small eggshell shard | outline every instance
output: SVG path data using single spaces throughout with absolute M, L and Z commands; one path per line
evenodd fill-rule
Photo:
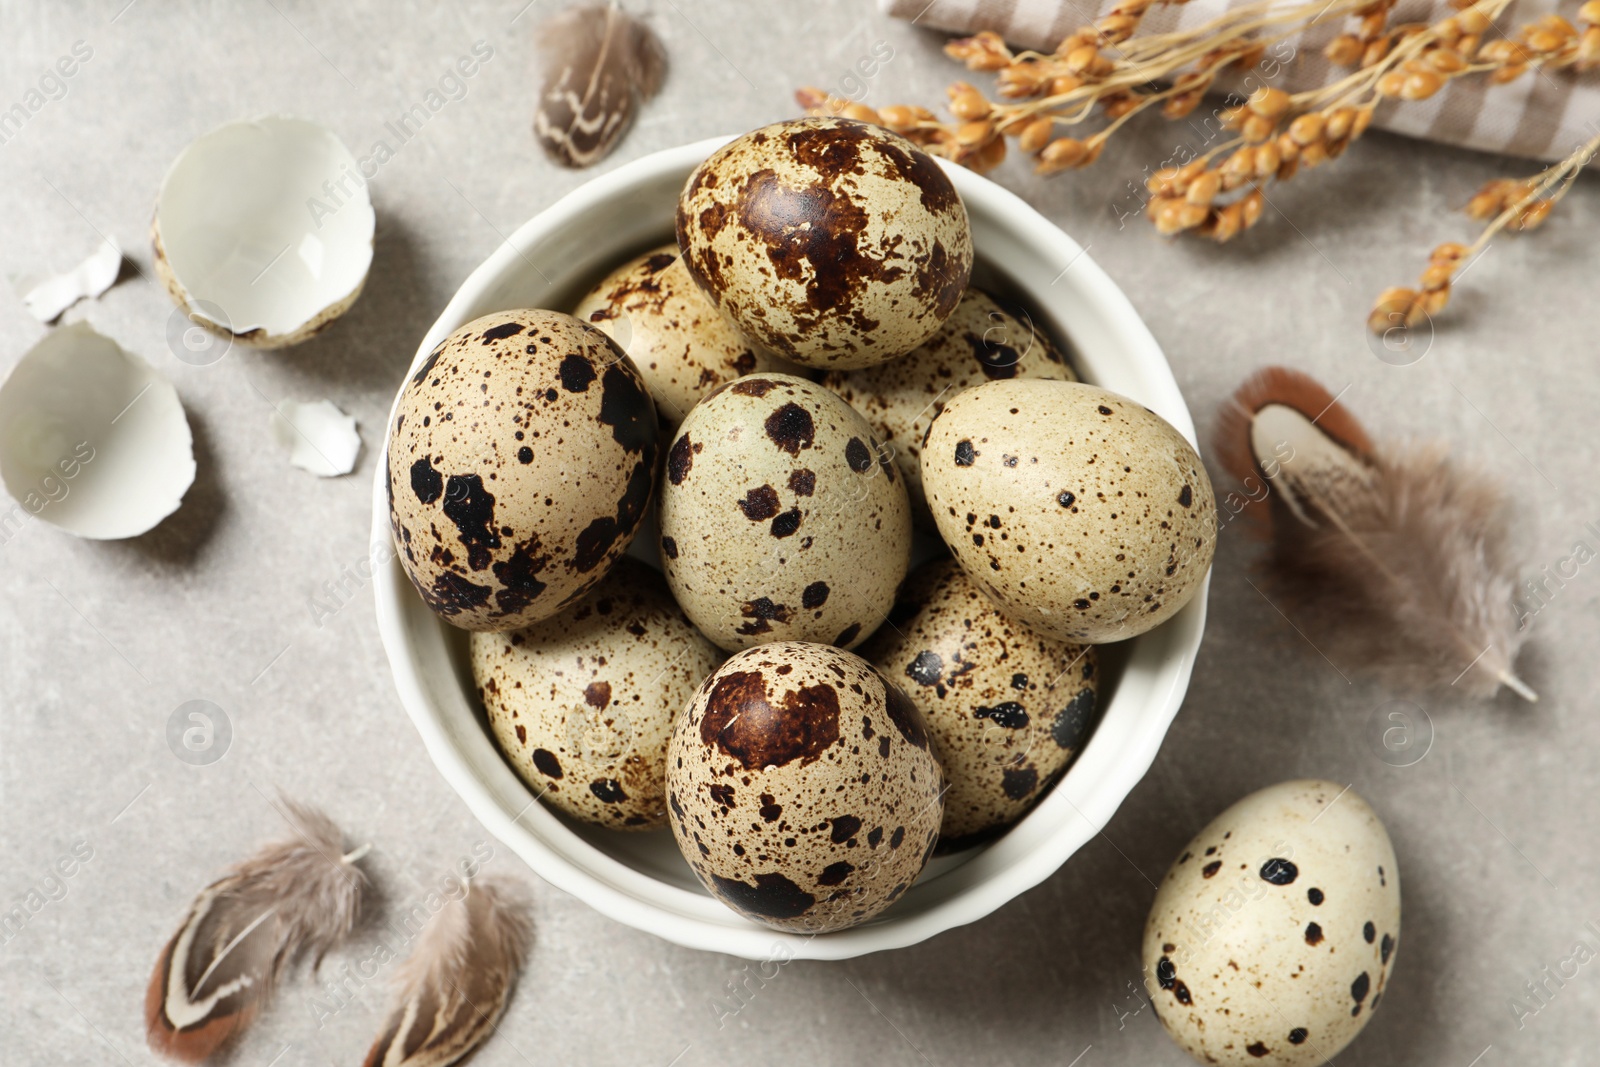
M 271 428 L 277 443 L 288 450 L 290 464 L 322 477 L 331 477 L 347 474 L 353 469 L 361 446 L 356 420 L 343 412 L 328 399 L 307 402 L 286 400 L 279 403 L 271 416 Z
M 392 529 L 402 567 L 428 606 L 448 622 L 468 630 L 511 631 L 551 617 L 598 582 L 627 548 L 651 504 L 659 446 L 655 407 L 632 361 L 602 331 L 559 312 L 525 309 L 493 313 L 466 324 L 440 343 L 410 378 L 398 402 L 386 452 Z
M 953 852 L 995 835 L 1026 813 L 1051 787 L 1081 751 L 1097 719 L 1098 657 L 1096 648 L 1045 639 L 1008 620 L 951 559 L 925 564 L 906 581 L 890 621 L 862 649 L 863 656 L 906 693 L 921 713 L 939 754 L 947 785 L 940 849 Z
M 1024 308 L 1006 306 L 982 291 L 970 288 L 950 318 L 931 339 L 901 359 L 859 370 L 828 372 L 822 382 L 867 417 L 892 450 L 906 482 L 915 517 L 926 524 L 928 518 L 920 471 L 921 446 L 929 427 L 948 401 L 964 389 L 992 380 L 1018 378 L 1078 380 L 1060 350 Z
M 696 625 L 715 643 L 730 651 L 770 641 L 801 640 L 851 647 L 869 636 L 891 611 L 895 591 L 908 567 L 912 541 L 910 512 L 902 480 L 864 418 L 824 387 L 791 375 L 765 374 L 741 378 L 703 399 L 684 420 L 668 452 L 659 512 L 663 569 L 676 598 Z
M 942 815 L 942 777 L 919 711 L 903 693 L 858 656 L 830 646 L 781 641 L 736 653 L 708 678 L 676 722 L 668 752 L 667 778 L 672 829 L 685 858 L 710 893 L 750 920 L 780 929 L 819 934 L 866 922 L 900 897 L 918 876 L 934 848 Z
M 114 239 L 104 238 L 94 252 L 69 271 L 41 278 L 14 278 L 13 282 L 30 314 L 43 323 L 53 323 L 64 311 L 82 299 L 98 297 L 114 284 L 120 272 L 122 261 L 122 251 Z
M 929 339 L 955 309 L 970 279 L 973 254 L 967 211 L 952 183 L 933 158 L 907 140 L 880 127 L 848 119 L 815 116 L 776 123 L 748 133 L 720 148 L 692 174 L 677 204 L 677 238 L 690 274 L 743 333 L 775 352 L 805 366 L 829 369 L 869 366 L 902 356 Z
M 1223 812 L 1193 839 L 1163 878 L 1144 930 L 1143 957 L 1146 989 L 1168 1034 L 1198 1062 L 1223 1065 L 1280 1064 L 1296 1067 L 1329 1062 L 1362 1030 L 1378 1005 L 1395 962 L 1400 933 L 1401 894 L 1398 865 L 1387 833 L 1372 807 L 1346 787 L 1329 781 L 1299 780 L 1280 783 L 1249 795 Z
M 1216 510 L 1211 482 L 1194 448 L 1164 419 L 1124 396 L 1085 384 L 1032 378 L 985 382 L 954 397 L 932 424 L 921 453 L 923 482 L 935 524 L 961 566 L 1010 617 L 1043 635 L 1064 641 L 1102 643 L 1132 638 L 1164 622 L 1184 606 L 1204 581 L 1215 546 Z
M 584 821 L 624 830 L 650 830 L 666 825 L 666 753 L 674 718 L 721 659 L 721 653 L 697 632 L 673 602 L 658 571 L 625 556 L 606 577 L 563 613 L 521 631 L 472 634 L 471 655 L 474 676 L 495 740 L 524 783 L 548 805 Z
M 50 332 L 23 357 L 0 388 L 0 477 L 23 510 L 77 535 L 93 539 L 118 539 L 141 535 L 176 510 L 196 475 L 191 431 L 175 388 L 158 372 L 85 323 L 75 323 Z
M 371 265 L 375 219 L 366 186 L 353 155 L 331 131 L 302 119 L 269 117 L 226 124 L 193 141 L 172 165 L 163 183 L 151 228 L 156 270 L 172 298 L 194 321 L 250 347 L 279 348 L 307 340 L 345 312 L 359 296 Z
M 778 358 L 743 337 L 689 277 L 675 245 L 667 245 L 634 259 L 610 274 L 579 303 L 573 315 L 605 331 L 634 361 L 649 388 L 663 425 L 676 427 L 704 394 L 744 374 L 789 369 Z

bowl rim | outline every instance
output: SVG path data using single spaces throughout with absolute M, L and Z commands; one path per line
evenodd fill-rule
M 640 894 L 641 880 L 655 887 L 651 892 L 701 900 L 700 895 L 661 881 L 579 840 L 578 844 L 597 853 L 594 868 L 578 867 L 520 821 L 537 800 L 510 816 L 430 699 L 402 605 L 415 595 L 392 547 L 387 502 L 387 439 L 374 464 L 372 542 L 378 628 L 398 695 L 436 768 L 484 826 L 540 876 L 611 919 L 686 947 L 756 959 L 785 958 L 840 959 L 912 945 L 943 931 L 979 920 L 1052 875 L 1070 856 L 1100 832 L 1149 769 L 1185 694 L 1202 639 L 1211 574 L 1209 569 L 1189 603 L 1158 629 L 1178 651 L 1162 663 L 1143 729 L 1122 739 L 1115 758 L 1077 801 L 1065 800 L 1080 818 L 1056 827 L 1044 842 L 970 885 L 945 894 L 921 910 L 822 935 L 789 934 L 747 921 L 728 910 L 724 923 L 670 910 Z M 1102 325 L 1153 379 L 1141 401 L 1168 420 L 1192 444 L 1196 444 L 1194 425 L 1162 350 L 1124 293 L 1071 237 L 1012 192 L 978 174 L 940 159 L 964 201 L 982 200 L 985 210 L 1021 224 L 1063 270 L 1105 312 Z M 469 310 L 547 236 L 575 216 L 602 207 L 624 191 L 675 170 L 688 171 L 733 137 L 720 136 L 652 153 L 591 179 L 530 218 L 471 272 L 424 336 L 397 389 L 385 426 L 392 425 L 406 382 L 439 341 L 468 320 Z M 1051 795 L 1077 792 L 1070 774 L 1055 784 Z M 1104 730 L 1098 725 L 1076 768 Z M 550 816 L 550 825 L 574 834 Z

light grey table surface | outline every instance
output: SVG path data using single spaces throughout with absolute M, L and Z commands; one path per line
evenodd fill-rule
M 743 962 L 683 949 L 612 922 L 539 880 L 486 834 L 437 773 L 396 700 L 367 589 L 347 586 L 337 613 L 319 620 L 312 601 L 367 551 L 372 463 L 390 398 L 419 338 L 468 272 L 523 221 L 590 176 L 549 165 L 530 137 L 534 29 L 554 0 L 456 3 L 104 2 L 0 5 L 0 106 L 10 107 L 78 40 L 94 55 L 0 150 L 0 270 L 65 269 L 113 233 L 142 270 L 66 317 L 89 320 L 173 379 L 195 430 L 199 475 L 180 511 L 147 536 L 123 543 L 85 543 L 35 520 L 0 549 L 0 905 L 56 890 L 0 947 L 0 1060 L 7 1064 L 153 1062 L 142 1037 L 142 995 L 155 956 L 197 888 L 284 826 L 266 799 L 275 789 L 322 806 L 374 851 L 369 861 L 390 906 L 417 899 L 475 849 L 494 849 L 487 868 L 527 882 L 535 902 L 536 946 L 513 1008 L 476 1063 L 722 1064 L 768 1062 L 1179 1064 L 1187 1061 L 1131 992 L 1152 885 L 1190 836 L 1232 800 L 1279 779 L 1314 775 L 1352 784 L 1386 820 L 1404 873 L 1404 933 L 1395 977 L 1373 1022 L 1339 1063 L 1459 1066 L 1585 1061 L 1600 1011 L 1600 965 L 1589 965 L 1533 1002 L 1523 984 L 1561 961 L 1600 913 L 1598 572 L 1585 566 L 1540 614 L 1522 665 L 1540 703 L 1427 701 L 1433 748 L 1409 768 L 1380 760 L 1373 713 L 1390 695 L 1329 665 L 1246 581 L 1254 548 L 1231 531 L 1220 538 L 1207 634 L 1187 700 L 1152 770 L 1101 834 L 1052 878 L 985 920 L 910 949 L 837 964 L 789 963 L 735 1017 L 718 1019 Z M 1277 189 L 1261 227 L 1229 247 L 1159 240 L 1142 222 L 1120 228 L 1111 209 L 1140 165 L 1164 156 L 1180 133 L 1154 121 L 1133 126 L 1090 172 L 1041 181 L 1013 160 L 997 176 L 1091 249 L 1162 342 L 1203 434 L 1229 391 L 1258 364 L 1284 362 L 1318 375 L 1383 437 L 1442 437 L 1512 488 L 1525 521 L 1530 575 L 1564 557 L 1600 515 L 1593 476 L 1600 382 L 1593 365 L 1600 186 L 1583 180 L 1536 238 L 1500 242 L 1466 278 L 1425 359 L 1403 368 L 1375 359 L 1362 326 L 1377 291 L 1412 279 L 1435 242 L 1476 232 L 1455 209 L 1484 181 L 1528 165 L 1373 135 L 1335 165 Z M 481 39 L 494 56 L 372 183 L 379 226 L 372 277 L 355 309 L 318 340 L 280 353 L 233 352 L 211 367 L 181 363 L 165 342 L 171 305 L 151 274 L 146 228 L 163 171 L 189 140 L 226 120 L 277 112 L 314 117 L 360 153 Z M 653 150 L 790 116 L 796 85 L 833 85 L 880 40 L 895 52 L 867 90 L 869 102 L 939 102 L 958 69 L 938 53 L 942 36 L 886 20 L 862 0 L 778 4 L 642 1 L 674 64 L 664 91 L 602 171 Z M 386 1005 L 382 980 L 349 982 L 348 1005 L 331 1014 L 302 974 L 237 1050 L 237 1064 L 344 1064 L 362 1056 Z M 290 466 L 268 432 L 269 401 L 327 396 L 358 417 L 367 443 L 354 475 L 324 482 Z M 190 699 L 215 701 L 232 722 L 232 747 L 208 767 L 180 763 L 165 740 L 169 714 Z M 9 294 L 0 301 L 0 371 L 9 368 L 44 331 Z M 93 855 L 58 885 L 44 880 L 74 847 Z M 376 935 L 370 931 L 322 974 L 333 981 Z

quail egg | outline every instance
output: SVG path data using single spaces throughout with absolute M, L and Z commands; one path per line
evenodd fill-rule
M 693 628 L 672 600 L 658 571 L 626 556 L 579 601 L 553 618 L 510 633 L 474 633 L 471 638 L 472 672 L 495 739 L 520 777 L 545 803 L 582 820 L 619 829 L 654 829 L 666 823 L 665 775 L 667 745 L 674 717 L 723 656 Z
M 864 418 L 831 391 L 795 376 L 771 374 L 742 377 L 702 400 L 683 422 L 668 452 L 660 502 L 661 557 L 669 585 L 688 616 L 713 642 L 730 651 L 770 641 L 801 640 L 851 647 L 870 635 L 887 615 L 909 562 L 912 526 L 903 480 Z
M 662 425 L 675 427 L 704 393 L 737 377 L 759 371 L 790 369 L 773 355 L 746 340 L 695 285 L 682 264 L 676 244 L 656 249 L 618 268 L 590 292 L 575 309 L 574 316 L 603 330 L 628 353 L 651 391 Z
M 908 140 L 877 126 L 842 118 L 814 117 L 775 123 L 742 136 L 719 149 L 693 172 L 677 204 L 677 239 L 691 276 L 747 336 L 799 364 L 820 368 L 862 368 L 904 355 L 932 336 L 955 309 L 970 279 L 973 255 L 967 211 L 950 180 L 933 159 Z
M 1210 480 L 1193 447 L 1166 421 L 1130 399 L 1087 384 L 1031 379 L 990 381 L 953 397 L 931 426 L 921 454 L 924 489 L 938 530 L 963 568 L 1010 617 L 1045 636 L 1064 641 L 1103 643 L 1133 637 L 1162 623 L 1184 606 L 1202 584 L 1213 557 L 1217 513 Z
M 818 933 L 847 928 L 871 918 L 901 896 L 915 880 L 935 847 L 942 813 L 942 778 L 919 711 L 903 693 L 858 656 L 830 646 L 780 641 L 732 655 L 702 686 L 676 722 L 669 747 L 667 777 L 672 828 L 682 853 L 708 891 L 745 917 L 781 929 Z
M 865 658 L 902 689 L 923 714 L 948 782 L 940 848 L 949 852 L 976 843 L 1010 825 L 1049 789 L 1082 749 L 1096 718 L 1098 658 L 1095 646 L 1068 644 L 1040 637 L 1009 621 L 951 559 L 925 564 L 907 580 L 890 621 L 861 649 Z
M 1162 880 L 1145 928 L 1143 955 L 1146 988 L 1168 1035 L 1203 1064 L 1242 1065 L 1266 1063 L 1298 1067 L 1329 1062 L 1362 1030 L 1378 1005 L 1395 962 L 1400 930 L 1400 883 L 1397 861 L 1386 830 L 1370 806 L 1346 787 L 1329 781 L 1286 781 L 1251 794 L 1222 813 L 1190 842 Z
M 458 329 L 436 347 L 404 387 L 389 435 L 387 457 L 391 527 L 405 573 L 429 607 L 448 621 L 467 630 L 508 631 L 548 618 L 598 581 L 629 545 L 650 503 L 659 446 L 655 409 L 636 368 L 604 333 L 567 315 L 543 310 L 514 310 L 486 315 Z
M 893 451 L 910 496 L 914 518 L 927 521 L 920 467 L 921 444 L 930 425 L 952 396 L 971 386 L 995 379 L 1028 378 L 1076 380 L 1076 376 L 1055 344 L 1025 309 L 1005 306 L 983 291 L 970 288 L 951 317 L 933 337 L 904 358 L 866 369 L 830 372 L 821 380 L 865 416 Z

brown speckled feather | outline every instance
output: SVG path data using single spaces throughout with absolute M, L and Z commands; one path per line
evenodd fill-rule
M 1225 405 L 1217 426 L 1216 451 L 1251 498 L 1244 510 L 1261 520 L 1269 537 L 1268 578 L 1274 601 L 1325 657 L 1342 671 L 1366 670 L 1400 689 L 1445 691 L 1490 698 L 1504 685 L 1530 701 L 1536 695 L 1512 670 L 1527 633 L 1512 607 L 1518 561 L 1510 538 L 1508 501 L 1500 488 L 1480 472 L 1455 464 L 1443 446 L 1406 447 L 1375 445 L 1360 424 L 1326 389 L 1302 373 L 1274 366 L 1251 377 Z
M 639 103 L 655 95 L 665 75 L 666 56 L 658 37 L 645 25 L 612 4 L 567 9 L 546 21 L 537 32 L 544 65 L 544 78 L 533 128 L 549 157 L 566 167 L 587 167 L 607 156 L 632 122 Z
M 426 922 L 413 953 L 404 963 L 397 977 L 398 1000 L 365 1060 L 365 1067 L 447 1067 L 464 1059 L 489 1037 L 507 1004 L 526 955 L 532 935 L 526 903 L 506 887 L 493 883 L 467 882 L 463 896 L 448 901 Z
M 356 924 L 367 879 L 354 863 L 365 850 L 344 854 L 340 829 L 321 812 L 283 800 L 278 806 L 295 830 L 294 838 L 264 848 L 199 893 L 180 927 L 163 950 L 148 985 L 145 1004 L 148 1044 L 158 1053 L 193 1064 L 205 1060 L 253 1021 L 285 968 L 308 954 L 316 962 Z

